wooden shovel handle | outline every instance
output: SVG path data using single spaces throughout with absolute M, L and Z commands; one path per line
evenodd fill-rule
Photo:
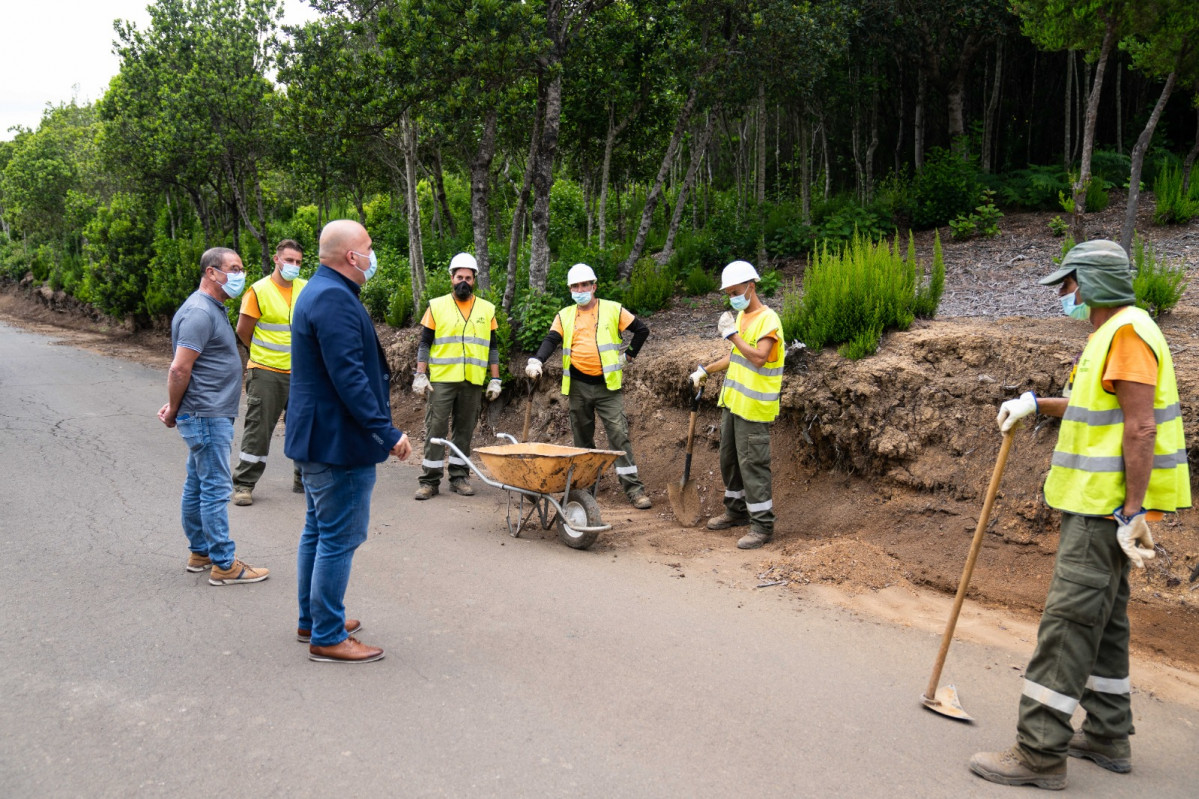
M 1003 441 L 993 471 L 983 506 L 959 584 L 953 607 L 942 639 L 939 651 L 925 696 L 930 699 L 935 696 L 941 673 L 973 570 L 979 553 L 994 501 L 997 494 L 1012 442 L 1012 430 L 1003 433 Z
M 528 387 L 527 394 L 526 406 L 523 423 L 521 439 L 522 443 L 527 443 L 529 434 L 532 402 L 532 395 L 534 380 L 530 378 L 527 383 Z

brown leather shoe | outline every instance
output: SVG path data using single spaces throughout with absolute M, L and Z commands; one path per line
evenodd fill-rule
M 362 628 L 362 624 L 360 620 L 346 618 L 345 623 L 345 630 L 348 635 L 353 635 L 359 632 Z M 297 628 L 296 633 L 298 641 L 302 643 L 310 643 L 311 639 L 311 630 L 299 628 Z
M 309 660 L 319 662 L 344 663 L 365 663 L 379 660 L 384 657 L 384 649 L 365 645 L 353 637 L 348 637 L 340 643 L 332 646 L 309 646 Z

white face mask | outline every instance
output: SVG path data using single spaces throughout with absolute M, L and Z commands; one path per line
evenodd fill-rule
M 238 272 L 236 273 L 223 273 L 226 279 L 222 288 L 229 298 L 235 298 L 239 296 L 244 289 L 245 281 L 245 272 Z
M 290 282 L 295 280 L 299 276 L 301 268 L 299 264 L 283 263 L 281 266 L 281 275 L 286 281 Z

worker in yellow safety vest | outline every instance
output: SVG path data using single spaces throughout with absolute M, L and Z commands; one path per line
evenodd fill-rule
M 428 396 L 425 419 L 426 438 L 416 500 L 426 500 L 437 495 L 447 458 L 446 447 L 430 443 L 433 438 L 447 438 L 452 422 L 452 434 L 448 438 L 468 458 L 471 451 L 471 441 L 480 411 L 483 393 L 490 402 L 503 391 L 499 371 L 497 324 L 494 305 L 474 294 L 478 266 L 474 256 L 463 252 L 452 257 L 449 268 L 452 284 L 452 293 L 431 300 L 422 320 L 422 336 L 418 346 L 417 365 L 412 389 L 415 394 Z M 463 458 L 448 454 L 450 490 L 465 497 L 475 493 L 469 481 L 469 468 Z M 491 378 L 485 393 L 482 389 L 489 370 Z
M 307 281 L 299 277 L 303 253 L 301 245 L 292 239 L 283 239 L 278 244 L 273 258 L 274 268 L 271 274 L 257 281 L 245 292 L 236 329 L 237 337 L 249 351 L 245 380 L 246 412 L 238 464 L 233 474 L 235 505 L 246 506 L 253 504 L 252 492 L 264 472 L 273 432 L 288 403 L 291 365 L 291 326 L 292 310 Z M 299 471 L 293 466 L 293 493 L 304 493 Z
M 1189 473 L 1180 404 L 1170 348 L 1153 319 L 1137 306 L 1128 256 L 1119 243 L 1094 239 L 1071 248 L 1058 269 L 1039 282 L 1058 286 L 1064 314 L 1090 323 L 1092 331 L 1061 397 L 1037 397 L 1031 390 L 1001 404 L 997 422 L 1004 432 L 1038 413 L 1062 420 L 1044 491 L 1046 503 L 1062 512 L 1058 552 L 1034 652 L 1026 671 L 1019 706 L 1016 744 L 1008 751 L 975 753 L 969 765 L 977 775 L 995 783 L 1059 789 L 1067 786 L 1067 757 L 1088 758 L 1111 772 L 1130 772 L 1133 723 L 1130 700 L 1128 603 L 1130 564 L 1140 569 L 1155 553 L 1149 523 L 1191 504 Z M 1086 713 L 1080 729 L 1074 730 L 1071 718 L 1080 704 Z
M 726 371 L 718 405 L 723 408 L 719 454 L 721 472 L 725 487 L 724 512 L 708 521 L 707 529 L 720 530 L 748 525 L 750 530 L 737 541 L 738 548 L 752 550 L 772 541 L 775 522 L 772 495 L 770 425 L 778 415 L 785 357 L 785 344 L 781 321 L 777 313 L 760 301 L 755 288 L 760 275 L 749 262 L 738 260 L 727 265 L 723 271 L 721 287 L 737 314 L 725 312 L 718 321 L 718 333 L 731 344 L 728 354 L 713 363 L 699 366 L 690 378 L 697 391 L 713 372 Z

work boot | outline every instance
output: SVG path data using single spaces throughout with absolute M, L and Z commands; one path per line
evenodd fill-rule
M 652 508 L 652 503 L 650 499 L 644 491 L 637 491 L 629 497 L 629 499 L 634 508 L 644 510 Z
M 473 496 L 475 492 L 468 479 L 464 477 L 460 478 L 454 478 L 450 480 L 450 490 L 464 496 Z
M 772 540 L 772 534 L 764 532 L 760 530 L 753 529 L 738 540 L 737 547 L 744 550 L 759 548 Z
M 972 756 L 969 764 L 971 771 L 989 781 L 1000 784 L 1013 786 L 1028 785 L 1051 790 L 1061 790 L 1067 787 L 1067 768 L 1065 762 L 1045 770 L 1035 770 L 1028 766 L 1020 755 L 1017 746 L 1001 752 L 979 752 Z
M 345 630 L 348 635 L 353 635 L 357 633 L 361 630 L 363 625 L 359 620 L 347 618 L 344 623 Z M 296 634 L 298 642 L 305 643 L 311 643 L 311 629 L 297 628 Z
M 1068 745 L 1068 754 L 1072 757 L 1090 759 L 1103 768 L 1116 773 L 1129 773 L 1131 769 L 1131 748 L 1128 738 L 1111 739 L 1088 736 L 1080 729 L 1075 732 Z
M 229 569 L 223 569 L 214 564 L 209 579 L 210 584 L 217 586 L 261 582 L 269 577 L 269 569 L 252 567 L 235 558 Z
M 726 509 L 720 516 L 711 518 L 707 524 L 707 529 L 712 530 L 721 530 L 734 527 L 745 526 L 749 525 L 749 518 L 732 516 Z
M 235 486 L 233 497 L 233 504 L 240 506 L 247 506 L 252 505 L 252 488 L 247 486 Z
M 417 500 L 426 500 L 431 498 L 439 493 L 438 485 L 421 484 L 413 497 Z
M 186 567 L 186 571 L 194 573 L 202 572 L 209 568 L 213 565 L 210 557 L 206 555 L 201 555 L 191 552 Z
M 293 474 L 293 484 L 292 489 L 293 493 L 302 494 L 304 493 L 304 486 L 301 475 L 297 473 L 298 474 Z
M 384 649 L 363 644 L 353 637 L 348 637 L 338 644 L 330 646 L 321 646 L 309 645 L 309 660 L 319 662 L 346 663 L 366 663 L 381 660 L 384 656 Z

